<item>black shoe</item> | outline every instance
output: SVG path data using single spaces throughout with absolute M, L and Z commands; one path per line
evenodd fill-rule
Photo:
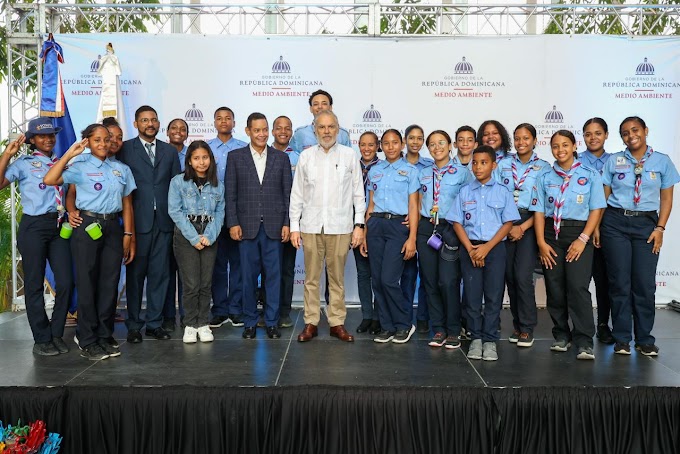
M 227 316 L 214 316 L 209 322 L 209 327 L 212 328 L 218 328 L 225 324 L 229 319 L 229 317 Z
M 607 324 L 599 324 L 597 327 L 597 331 L 596 336 L 599 340 L 601 342 L 605 344 L 614 344 L 615 340 L 613 337 L 611 330 Z
M 416 328 L 418 333 L 423 334 L 429 334 L 430 332 L 429 322 L 426 320 L 417 320 L 417 326 Z
M 117 357 L 121 355 L 121 353 L 118 349 L 114 348 L 104 339 L 100 339 L 98 342 L 99 345 L 109 357 Z
M 245 339 L 255 339 L 256 335 L 256 327 L 254 326 L 252 327 L 246 327 L 242 333 L 242 337 Z
M 370 319 L 363 319 L 361 323 L 356 330 L 357 333 L 364 333 L 368 331 L 371 326 L 373 321 Z
M 175 319 L 173 318 L 164 318 L 161 327 L 164 331 L 169 332 L 174 332 L 176 327 Z
M 63 338 L 53 338 L 52 341 L 53 344 L 60 354 L 64 354 L 69 352 L 70 350 L 69 348 L 63 340 Z
M 267 336 L 271 339 L 277 339 L 281 337 L 281 335 L 277 327 L 278 326 L 270 326 L 266 328 L 267 334 Z
M 372 320 L 371 325 L 368 332 L 372 335 L 378 335 L 382 331 L 380 323 L 378 320 Z
M 161 328 L 151 329 L 147 328 L 145 333 L 147 337 L 152 337 L 158 340 L 167 340 L 171 339 L 171 336 L 165 331 Z
M 230 314 L 227 321 L 232 324 L 233 327 L 242 327 L 244 326 L 244 322 L 241 316 L 240 315 L 236 315 Z
M 33 353 L 37 355 L 44 356 L 56 356 L 60 354 L 59 350 L 55 346 L 52 342 L 46 342 L 44 343 L 35 343 L 33 349 Z
M 117 341 L 112 337 L 108 337 L 110 338 L 102 339 L 101 338 L 101 342 L 104 342 L 109 346 L 115 349 L 119 349 L 119 345 Z
M 109 356 L 102 348 L 98 343 L 93 343 L 83 348 L 80 353 L 80 356 L 92 361 L 103 360 L 108 358 Z
M 128 331 L 127 338 L 127 342 L 133 344 L 137 344 L 142 342 L 143 340 L 142 336 L 140 331 L 132 329 Z

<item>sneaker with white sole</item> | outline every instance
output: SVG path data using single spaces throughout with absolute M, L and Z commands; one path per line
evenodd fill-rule
M 658 356 L 659 352 L 659 348 L 653 344 L 636 344 L 635 349 L 643 355 L 648 356 Z
M 195 328 L 188 326 L 186 326 L 184 330 L 183 338 L 183 342 L 188 344 L 192 343 L 196 343 L 197 341 L 198 330 Z
M 393 343 L 402 344 L 408 342 L 416 330 L 416 325 L 411 325 L 410 329 L 402 330 L 397 330 L 392 340 Z
M 482 343 L 481 339 L 474 339 L 471 343 L 467 354 L 467 358 L 471 359 L 478 360 L 482 359 Z
M 428 343 L 429 346 L 434 347 L 442 347 L 446 342 L 447 335 L 442 332 L 436 332 L 435 334 Z
M 517 330 L 514 330 L 512 334 L 509 336 L 508 340 L 509 342 L 514 344 L 518 343 L 518 342 L 521 332 Z
M 205 343 L 214 341 L 214 337 L 211 330 L 210 330 L 209 326 L 205 325 L 206 326 L 199 327 L 197 331 L 198 331 L 198 336 L 200 341 Z
M 595 356 L 592 347 L 579 347 L 577 357 L 577 359 L 582 360 L 594 360 Z
M 482 359 L 485 361 L 497 361 L 498 359 L 496 344 L 495 342 L 484 342 L 482 348 Z
M 534 342 L 534 338 L 532 334 L 525 332 L 521 332 L 518 338 L 517 345 L 519 347 L 523 347 L 527 348 L 532 346 Z
M 377 343 L 387 343 L 392 341 L 396 332 L 392 331 L 383 330 L 375 337 L 374 337 L 373 341 Z
M 551 345 L 550 350 L 552 351 L 561 352 L 565 352 L 571 347 L 571 343 L 569 341 L 565 340 L 557 340 Z

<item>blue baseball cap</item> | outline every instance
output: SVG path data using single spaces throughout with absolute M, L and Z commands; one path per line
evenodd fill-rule
M 26 139 L 29 139 L 36 135 L 43 134 L 55 134 L 59 133 L 63 129 L 60 127 L 55 128 L 50 117 L 39 117 L 34 119 L 30 120 L 27 131 L 26 130 L 25 135 Z

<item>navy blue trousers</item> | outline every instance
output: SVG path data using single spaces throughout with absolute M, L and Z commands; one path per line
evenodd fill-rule
M 368 233 L 367 242 L 373 290 L 378 307 L 379 318 L 382 329 L 387 331 L 406 330 L 412 326 L 412 302 L 406 298 L 400 284 L 405 264 L 404 255 L 401 250 L 409 235 L 408 226 L 402 224 L 402 219 L 387 219 L 370 217 L 367 222 Z
M 57 217 L 55 213 L 46 215 L 32 216 L 24 214 L 19 225 L 17 241 L 17 246 L 22 256 L 24 275 L 24 290 L 27 315 L 35 343 L 41 343 L 50 342 L 53 337 L 63 337 L 65 320 L 73 289 L 73 277 L 69 241 L 61 238 L 57 226 Z M 44 289 L 43 285 L 47 260 L 49 262 L 55 276 L 56 292 L 55 303 L 51 321 L 47 318 L 43 293 Z
M 537 312 L 533 276 L 538 250 L 534 228 L 529 228 L 519 241 L 514 242 L 507 240 L 506 247 L 507 259 L 505 273 L 505 279 L 510 301 L 510 307 L 513 319 L 513 326 L 516 331 L 532 334 L 537 322 Z M 515 223 L 517 225 L 525 221 L 531 214 L 522 216 L 522 220 Z
M 267 296 L 264 311 L 264 318 L 266 327 L 277 326 L 279 318 L 279 308 L 281 281 L 282 244 L 280 240 L 267 237 L 263 224 L 261 223 L 258 233 L 254 239 L 242 240 L 239 246 L 240 253 L 243 290 L 243 311 L 245 327 L 255 327 L 258 321 L 257 302 L 258 277 L 262 269 L 266 274 L 265 289 Z
M 417 286 L 418 296 L 418 305 L 416 311 L 416 319 L 419 321 L 428 321 L 429 319 L 427 294 L 422 281 L 422 274 L 418 285 L 419 268 L 417 255 L 405 262 L 405 263 L 401 281 L 401 287 L 405 296 L 412 306 L 413 305 Z
M 216 261 L 214 266 L 212 282 L 212 296 L 213 304 L 211 310 L 212 316 L 242 315 L 243 295 L 241 261 L 239 250 L 239 242 L 232 240 L 228 233 L 228 229 L 223 228 L 218 238 L 218 249 Z
M 647 216 L 629 217 L 608 208 L 603 216 L 600 230 L 602 247 L 604 252 L 609 280 L 609 290 L 611 298 L 611 312 L 614 338 L 620 343 L 629 343 L 632 339 L 631 331 L 634 331 L 636 344 L 655 344 L 655 338 L 651 334 L 654 325 L 655 311 L 656 270 L 659 256 L 652 252 L 653 245 L 646 242 L 659 219 Z
M 611 306 L 611 298 L 609 292 L 609 286 L 606 262 L 603 249 L 601 248 L 594 248 L 593 260 L 592 277 L 595 284 L 597 305 L 597 324 L 608 324 L 609 322 Z
M 361 305 L 362 318 L 368 320 L 378 320 L 377 305 L 374 308 L 370 263 L 368 258 L 361 255 L 359 247 L 353 249 L 354 253 L 356 267 L 358 292 Z
M 474 267 L 470 258 L 469 254 L 465 248 L 460 248 L 461 271 L 467 306 L 467 328 L 471 334 L 471 340 L 480 339 L 484 342 L 491 342 L 499 340 L 498 327 L 504 292 L 504 275 L 506 263 L 506 246 L 504 240 L 494 247 L 486 257 L 484 267 Z M 482 306 L 484 307 L 482 315 Z

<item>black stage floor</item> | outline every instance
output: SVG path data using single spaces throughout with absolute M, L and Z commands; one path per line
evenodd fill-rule
M 541 310 L 533 348 L 521 349 L 507 342 L 511 321 L 509 309 L 502 310 L 502 339 L 498 344 L 499 360 L 495 362 L 471 361 L 466 358 L 467 342 L 458 350 L 433 349 L 427 345 L 428 335 L 415 334 L 410 342 L 403 345 L 374 343 L 370 334 L 356 334 L 354 344 L 347 344 L 329 336 L 323 314 L 318 337 L 309 343 L 299 344 L 295 338 L 304 325 L 301 311 L 295 310 L 292 315 L 296 323 L 294 328 L 282 329 L 282 339 L 270 340 L 263 329 L 258 329 L 257 340 L 242 340 L 241 329 L 227 325 L 214 330 L 215 342 L 208 344 L 183 345 L 179 326 L 170 341 L 145 340 L 140 345 L 125 344 L 126 329 L 123 323 L 117 323 L 115 336 L 121 343 L 122 356 L 92 363 L 80 357 L 73 341 L 74 328 L 67 328 L 65 339 L 72 349 L 69 354 L 52 357 L 35 357 L 31 352 L 33 344 L 25 313 L 0 313 L 0 386 L 42 387 L 47 386 L 171 386 L 176 385 L 248 387 L 252 386 L 277 387 L 309 385 L 370 386 L 480 387 L 591 386 L 602 387 L 661 386 L 680 387 L 680 313 L 658 308 L 654 332 L 661 353 L 657 358 L 644 357 L 634 351 L 630 357 L 613 354 L 612 346 L 595 343 L 596 361 L 577 361 L 575 348 L 566 353 L 551 353 L 551 322 L 546 310 Z M 362 318 L 359 309 L 349 309 L 346 326 L 353 332 Z

